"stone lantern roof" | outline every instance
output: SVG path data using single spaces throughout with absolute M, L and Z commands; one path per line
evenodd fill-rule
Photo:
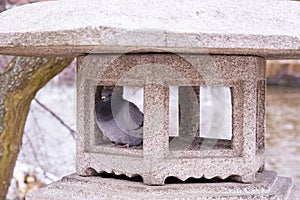
M 158 51 L 158 49 L 179 53 L 199 53 L 255 55 L 265 57 L 269 59 L 283 59 L 300 57 L 300 20 L 300 4 L 296 2 L 267 0 L 263 1 L 243 1 L 233 0 L 229 1 L 223 0 L 199 1 L 195 0 L 185 1 L 166 1 L 130 0 L 125 3 L 119 1 L 89 0 L 85 1 L 77 0 L 63 0 L 31 4 L 12 9 L 0 14 L 0 54 L 25 55 L 75 55 L 93 52 L 126 52 L 138 49 L 144 49 L 148 51 Z

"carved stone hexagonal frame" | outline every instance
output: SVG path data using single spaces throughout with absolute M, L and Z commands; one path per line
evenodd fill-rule
M 167 177 L 172 176 L 184 180 L 190 177 L 198 178 L 203 177 L 208 178 L 219 177 L 223 179 L 232 176 L 239 176 L 241 182 L 253 182 L 255 175 L 264 164 L 264 127 L 265 111 L 264 107 L 265 77 L 265 61 L 262 57 L 251 56 L 203 55 L 199 54 L 183 55 L 161 52 L 158 53 L 99 54 L 93 54 L 78 57 L 77 78 L 77 124 L 78 128 L 77 147 L 77 174 L 85 176 L 90 175 L 91 168 L 98 172 L 105 172 L 119 174 L 124 174 L 130 177 L 137 175 L 142 176 L 144 183 L 151 185 L 162 185 Z M 233 135 L 231 149 L 224 149 L 182 150 L 172 151 L 169 148 L 168 121 L 169 117 L 169 93 L 168 86 L 226 86 L 231 88 L 232 94 L 232 131 Z M 97 85 L 108 86 L 116 85 L 121 86 L 144 86 L 144 137 L 142 149 L 132 148 L 127 149 L 104 145 L 99 145 L 97 141 L 102 133 L 96 126 L 94 114 L 95 93 Z

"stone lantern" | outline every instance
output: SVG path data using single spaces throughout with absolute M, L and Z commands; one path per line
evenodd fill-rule
M 281 59 L 300 58 L 300 25 L 294 16 L 300 16 L 300 5 L 294 2 L 274 1 L 254 1 L 250 3 L 235 1 L 181 2 L 141 1 L 89 1 L 70 0 L 41 3 L 16 8 L 1 14 L 0 19 L 4 23 L 0 28 L 0 53 L 18 55 L 77 55 L 77 173 L 65 177 L 61 180 L 29 195 L 26 199 L 119 199 L 146 198 L 144 199 L 205 198 L 240 199 L 297 198 L 300 190 L 287 178 L 277 177 L 276 173 L 264 170 L 265 98 L 265 59 Z M 125 98 L 126 90 L 131 87 L 141 88 L 144 115 L 143 130 L 143 145 L 135 147 L 125 148 L 114 147 L 97 126 L 95 115 L 95 102 L 104 88 L 114 88 L 114 91 Z M 98 176 L 103 172 L 130 177 L 141 176 L 142 182 L 136 182 Z M 203 91 L 209 91 L 212 104 L 212 115 L 205 115 L 204 108 Z M 173 176 L 183 181 L 190 178 L 202 179 L 196 183 L 166 184 L 165 180 Z M 209 118 L 210 127 L 217 125 L 216 129 L 208 128 L 205 136 L 205 118 Z M 220 138 L 223 132 L 230 133 L 227 139 Z M 219 111 L 222 117 L 216 117 L 213 111 Z M 212 184 L 211 178 L 218 178 Z M 227 95 L 218 96 L 222 91 Z
M 191 177 L 199 178 L 203 176 L 208 178 L 219 177 L 224 179 L 230 176 L 239 176 L 242 182 L 253 182 L 256 174 L 263 166 L 264 102 L 265 84 L 264 80 L 265 68 L 264 60 L 257 56 L 199 55 L 180 55 L 163 52 L 157 53 L 145 53 L 140 52 L 120 55 L 106 55 L 93 54 L 78 57 L 77 83 L 78 141 L 77 162 L 77 171 L 80 175 L 87 176 L 91 171 L 124 174 L 130 177 L 134 175 L 142 176 L 144 183 L 151 185 L 163 185 L 166 178 L 172 176 L 184 180 Z M 95 95 L 97 86 L 110 87 L 134 86 L 144 87 L 144 118 L 143 145 L 142 149 L 128 149 L 112 147 L 110 142 L 101 141 L 103 136 L 94 119 Z M 199 108 L 197 88 L 199 92 L 202 86 L 217 87 L 224 86 L 230 88 L 232 108 L 232 140 L 219 140 L 197 137 L 197 131 L 199 127 Z M 171 85 L 179 87 L 178 97 L 180 104 L 180 115 L 179 134 L 171 140 L 169 132 L 170 107 L 169 102 Z M 205 149 L 203 145 L 210 145 Z

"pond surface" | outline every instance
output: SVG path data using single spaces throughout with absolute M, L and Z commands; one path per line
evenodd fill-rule
M 280 176 L 292 177 L 294 183 L 300 184 L 300 88 L 278 87 L 267 87 L 267 91 L 266 110 L 267 108 L 266 131 L 266 169 L 275 170 L 278 174 Z

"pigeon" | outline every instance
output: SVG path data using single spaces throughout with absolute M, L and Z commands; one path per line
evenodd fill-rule
M 95 109 L 96 121 L 98 126 L 106 137 L 112 142 L 116 145 L 122 147 L 127 147 L 138 146 L 142 144 L 143 138 L 143 125 L 144 117 L 143 113 L 139 110 L 137 106 L 131 102 L 124 99 L 111 89 L 104 89 L 101 94 L 101 100 L 97 100 L 95 104 Z

